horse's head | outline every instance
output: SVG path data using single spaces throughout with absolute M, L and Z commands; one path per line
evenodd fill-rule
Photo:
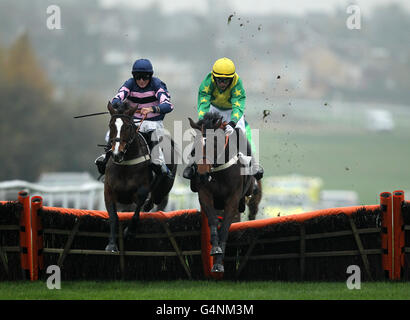
M 194 129 L 198 132 L 195 136 L 194 144 L 195 150 L 195 157 L 200 160 L 197 161 L 198 173 L 201 175 L 211 172 L 212 165 L 216 164 L 218 156 L 222 153 L 226 144 L 225 141 L 225 135 L 223 130 L 226 125 L 220 115 L 216 113 L 206 113 L 204 118 L 195 123 L 191 118 L 188 118 L 191 126 Z
M 138 105 L 134 107 L 130 107 L 125 103 L 117 109 L 113 108 L 112 104 L 109 101 L 107 107 L 111 115 L 111 118 L 109 124 L 110 133 L 109 140 L 114 161 L 119 162 L 123 161 L 125 153 L 126 153 L 128 148 L 134 140 L 136 136 L 136 127 L 133 120 L 133 116 L 137 109 L 138 109 Z

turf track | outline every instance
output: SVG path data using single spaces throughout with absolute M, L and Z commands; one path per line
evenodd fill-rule
M 233 300 L 410 300 L 410 282 L 363 282 L 360 289 L 349 290 L 345 282 L 267 282 L 194 281 L 180 280 L 178 281 L 160 281 L 152 282 L 134 281 L 92 282 L 88 281 L 68 282 L 62 282 L 60 290 L 52 290 L 48 289 L 45 281 L 29 282 L 0 282 L 0 300 L 51 300 L 80 300 L 84 299 L 95 300 Z

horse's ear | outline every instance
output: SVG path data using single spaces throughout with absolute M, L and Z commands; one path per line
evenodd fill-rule
M 115 115 L 116 111 L 113 107 L 110 101 L 108 101 L 107 108 L 112 116 L 114 113 Z
M 133 116 L 138 109 L 139 105 L 135 105 L 134 107 L 130 107 L 126 109 L 125 114 L 126 114 L 131 117 Z
M 199 125 L 193 121 L 190 117 L 188 117 L 189 123 L 190 121 L 190 126 L 194 129 L 200 130 L 201 129 Z

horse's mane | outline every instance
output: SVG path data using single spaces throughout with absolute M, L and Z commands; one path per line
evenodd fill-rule
M 201 120 L 199 120 L 197 124 L 201 126 L 203 125 L 205 129 L 213 129 L 218 121 L 222 118 L 218 113 L 214 112 L 207 112 Z
M 119 105 L 117 109 L 117 112 L 120 114 L 124 114 L 125 111 L 129 108 L 131 107 L 129 106 L 128 102 L 121 102 L 123 103 L 119 103 Z

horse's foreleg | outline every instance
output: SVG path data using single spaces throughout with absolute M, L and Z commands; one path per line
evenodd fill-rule
M 150 196 L 145 202 L 143 208 L 144 212 L 148 212 L 152 210 L 154 206 L 154 204 L 152 196 Z
M 113 252 L 117 252 L 118 248 L 116 244 L 116 240 L 118 224 L 118 218 L 116 204 L 113 202 L 109 203 L 106 203 L 106 208 L 108 212 L 109 216 L 110 228 L 110 235 L 109 242 L 105 249 L 107 251 Z
M 221 255 L 223 252 L 222 247 L 221 249 L 220 244 L 218 234 L 217 226 L 213 225 L 209 225 L 210 227 L 210 234 L 212 247 L 210 253 L 210 255 L 214 256 L 217 255 Z
M 199 189 L 199 198 L 202 210 L 204 211 L 208 219 L 208 223 L 210 230 L 210 238 L 212 247 L 210 253 L 213 257 L 213 255 L 218 255 L 222 254 L 222 250 L 219 245 L 218 230 L 218 221 L 216 211 L 214 208 L 214 203 L 212 195 L 205 191 Z
M 226 244 L 229 234 L 229 229 L 236 215 L 239 214 L 238 207 L 234 207 L 230 206 L 230 211 L 226 211 L 226 208 L 225 211 L 225 215 L 220 228 L 218 232 L 219 239 L 221 248 L 222 248 L 223 253 L 222 254 L 222 258 L 225 254 L 225 250 Z
M 141 209 L 147 198 L 149 193 L 149 188 L 145 187 L 146 186 L 141 186 L 138 190 L 136 194 L 136 201 L 135 199 L 136 206 L 134 214 L 124 232 L 124 236 L 128 238 L 128 237 L 135 236 L 137 227 L 140 219 L 140 213 Z
M 158 205 L 157 204 L 156 211 L 163 211 L 166 207 L 168 203 L 169 197 L 169 196 L 167 193 Z
M 238 206 L 239 202 L 238 199 L 228 199 L 226 203 L 224 210 L 224 218 L 222 222 L 221 226 L 218 232 L 219 242 L 222 253 L 214 258 L 214 264 L 211 272 L 224 272 L 223 260 L 225 255 L 226 244 L 229 234 L 229 229 L 234 219 L 235 215 L 239 214 Z

